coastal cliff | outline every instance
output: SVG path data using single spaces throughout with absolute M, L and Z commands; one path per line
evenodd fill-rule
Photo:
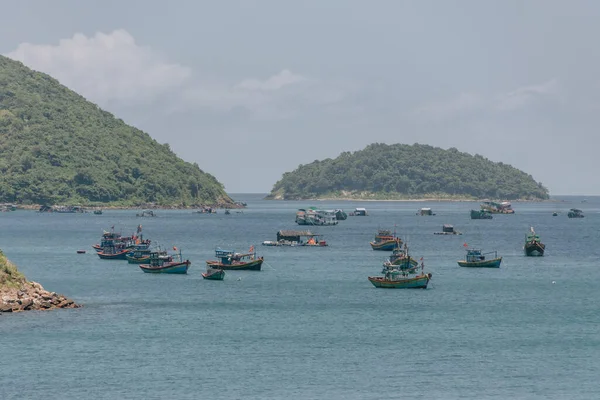
M 45 290 L 39 283 L 27 280 L 23 274 L 19 272 L 16 266 L 10 262 L 0 250 L 0 314 L 7 312 L 15 312 L 33 310 L 48 310 L 60 308 L 77 308 L 81 307 L 72 300 L 62 295 Z

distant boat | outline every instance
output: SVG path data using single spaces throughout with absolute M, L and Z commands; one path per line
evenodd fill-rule
M 260 271 L 264 258 L 262 257 L 257 257 L 254 251 L 254 246 L 251 246 L 248 253 L 237 253 L 232 250 L 225 250 L 218 248 L 216 249 L 215 253 L 218 260 L 210 260 L 206 261 L 208 267 L 215 269 L 232 270 L 247 270 Z
M 206 272 L 201 274 L 203 278 L 203 279 L 212 280 L 223 280 L 225 275 L 225 271 L 223 269 L 213 268 L 208 268 Z
M 434 232 L 434 234 L 439 235 L 462 235 L 462 233 L 454 229 L 453 225 L 448 224 L 444 224 L 442 228 L 442 232 Z
M 489 211 L 485 210 L 472 210 L 471 209 L 470 214 L 471 219 L 491 219 L 494 217 L 493 216 Z
M 353 216 L 367 216 L 368 214 L 367 210 L 366 209 L 361 207 L 362 208 L 357 208 L 352 212 L 348 215 Z
M 229 215 L 232 213 L 228 210 L 230 209 L 226 209 L 224 213 L 224 215 Z
M 99 209 L 98 210 L 94 210 L 93 213 L 93 214 L 98 215 L 102 215 L 103 213 L 103 211 Z
M 481 250 L 472 248 L 467 250 L 465 260 L 458 261 L 458 265 L 462 267 L 469 267 L 492 268 L 499 268 L 503 257 L 498 257 L 496 251 L 491 252 L 487 253 L 482 253 Z M 486 254 L 494 254 L 493 258 L 486 259 Z
M 130 250 L 126 248 L 121 245 L 114 246 L 110 245 L 108 246 L 104 246 L 100 251 L 95 253 L 102 259 L 109 260 L 126 260 L 127 255 Z
M 191 263 L 189 260 L 183 260 L 180 251 L 179 254 L 174 256 L 170 255 L 165 255 L 163 252 L 157 251 L 151 253 L 149 263 L 147 264 L 140 264 L 139 266 L 142 271 L 146 273 L 155 273 L 178 274 L 186 274 Z
M 552 216 L 558 216 L 558 213 L 557 212 L 553 212 Z
M 146 209 L 147 210 L 143 210 L 141 213 L 137 213 L 136 216 L 139 217 L 156 217 L 156 215 L 154 212 L 154 211 Z
M 511 203 L 507 201 L 500 202 L 488 201 L 481 202 L 480 209 L 488 211 L 493 214 L 514 214 Z
M 341 209 L 336 209 L 338 210 L 334 210 L 336 218 L 336 220 L 340 221 L 342 220 L 346 220 L 348 216 L 348 214 Z
M 268 246 L 287 246 L 326 247 L 328 246 L 327 242 L 322 239 L 322 235 L 315 234 L 309 231 L 281 230 L 277 233 L 277 241 L 264 241 L 261 245 Z
M 581 209 L 572 208 L 568 213 L 568 218 L 584 218 L 584 215 Z
M 295 221 L 298 225 L 305 225 L 328 226 L 337 225 L 338 221 L 336 217 L 336 212 L 332 210 L 318 210 L 314 207 L 306 209 L 300 209 L 296 212 L 296 216 Z
M 436 215 L 432 210 L 431 208 L 421 208 L 417 213 L 417 215 L 424 216 L 431 216 Z
M 397 246 L 401 245 L 402 243 L 401 239 L 397 237 L 395 232 L 393 233 L 389 230 L 384 230 L 380 229 L 374 239 L 374 241 L 371 241 L 370 244 L 373 250 L 391 251 Z
M 526 234 L 524 249 L 526 256 L 543 256 L 545 251 L 545 245 L 540 241 L 540 237 L 535 232 L 533 227 L 530 227 L 530 233 Z

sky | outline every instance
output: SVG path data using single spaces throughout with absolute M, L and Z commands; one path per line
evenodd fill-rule
M 343 151 L 357 151 L 372 143 L 419 143 L 481 155 L 493 161 L 510 164 L 532 175 L 555 195 L 575 194 L 600 195 L 600 135 L 596 134 L 600 121 L 600 53 L 596 39 L 600 36 L 600 1 L 555 0 L 503 1 L 303 0 L 141 1 L 20 0 L 3 4 L 3 21 L 0 25 L 0 53 L 48 74 L 131 125 L 140 128 L 161 143 L 168 143 L 177 155 L 215 176 L 230 193 L 268 193 L 283 173 L 315 160 L 337 157 Z

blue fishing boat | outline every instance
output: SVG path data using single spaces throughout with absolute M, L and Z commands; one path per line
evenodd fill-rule
M 139 265 L 143 272 L 148 273 L 184 274 L 186 274 L 191 263 L 189 260 L 182 260 L 181 250 L 176 256 L 171 255 L 167 255 L 159 251 L 151 252 L 149 263 Z M 174 250 L 178 250 L 175 247 Z
M 379 229 L 377 234 L 374 239 L 370 244 L 373 250 L 390 251 L 402 244 L 402 240 L 396 236 L 396 232 L 393 233 L 389 230 L 383 230 Z
M 382 276 L 369 276 L 368 279 L 376 288 L 407 289 L 414 288 L 419 288 L 426 289 L 428 284 L 432 277 L 432 273 L 424 273 L 424 264 L 421 262 L 421 270 L 419 273 L 416 268 L 409 267 L 408 269 L 400 268 L 397 266 L 391 266 L 384 271 Z
M 253 245 L 252 245 L 247 253 L 237 253 L 232 250 L 226 250 L 217 248 L 215 252 L 218 260 L 210 260 L 206 261 L 208 268 L 227 270 L 249 270 L 260 271 L 264 260 L 263 257 L 257 257 Z
M 486 253 L 482 253 L 481 249 L 468 248 L 466 251 L 466 255 L 465 260 L 457 261 L 458 265 L 462 267 L 468 267 L 491 268 L 499 268 L 503 257 L 498 257 L 497 251 L 490 252 Z M 494 253 L 493 257 L 486 259 L 486 255 L 490 255 Z

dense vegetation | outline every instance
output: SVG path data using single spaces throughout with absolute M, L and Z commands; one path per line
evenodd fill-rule
M 36 72 L 13 60 L 0 55 L 0 202 L 27 204 L 86 204 L 109 203 L 117 205 L 135 205 L 149 202 L 166 205 L 193 205 L 232 201 L 225 193 L 222 185 L 211 175 L 200 170 L 197 164 L 190 164 L 178 158 L 170 149 L 168 144 L 159 144 L 147 134 L 126 124 L 43 73 Z
M 405 145 L 401 144 L 389 145 L 376 143 L 353 153 L 345 152 L 335 159 L 327 159 L 300 166 L 292 172 L 285 173 L 275 185 L 271 193 L 267 198 L 276 199 L 343 198 L 402 199 L 426 197 L 439 198 L 545 199 L 549 197 L 548 190 L 529 175 L 509 165 L 493 162 L 479 155 L 472 155 L 461 152 L 454 148 L 446 150 L 426 145 Z

